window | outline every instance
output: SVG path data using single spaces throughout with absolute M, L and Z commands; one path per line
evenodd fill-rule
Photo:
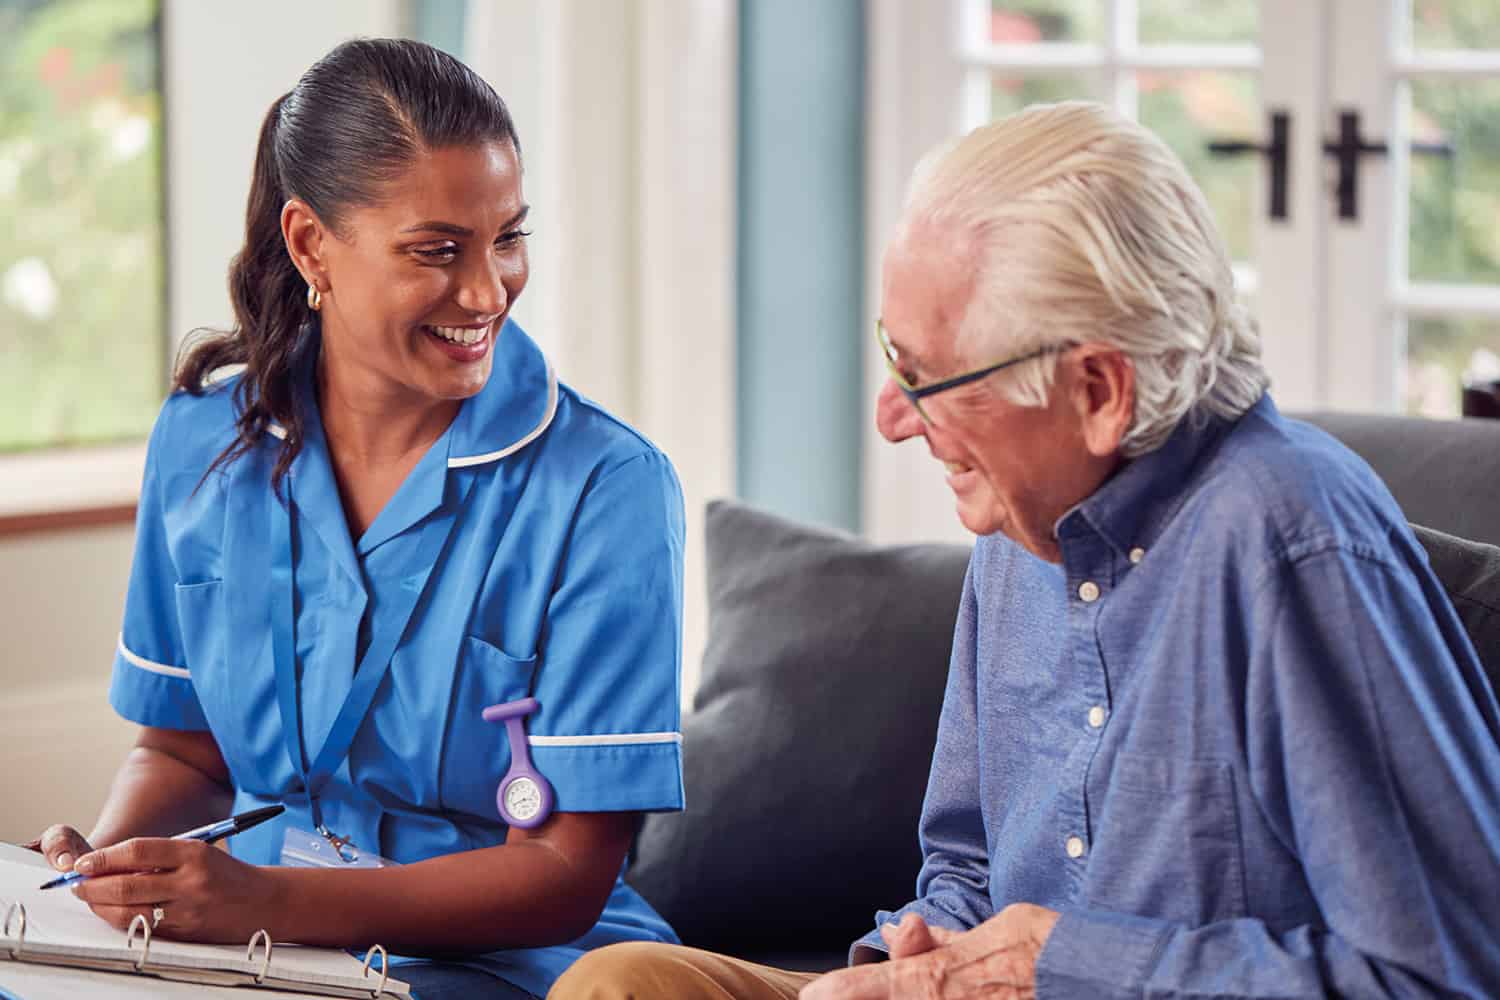
M 165 393 L 167 349 L 164 282 L 159 3 L 155 0 L 0 0 L 0 108 L 0 292 L 0 453 L 145 437 Z

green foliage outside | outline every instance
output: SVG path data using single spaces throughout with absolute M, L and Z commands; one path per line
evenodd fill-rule
M 0 0 L 0 205 L 0 451 L 144 437 L 165 392 L 164 268 L 157 0 Z
M 1500 80 L 1414 80 L 1409 92 L 1413 141 L 1449 148 L 1452 155 L 1417 154 L 1412 157 L 1410 190 L 1409 273 L 1412 282 L 1500 285 Z M 1252 260 L 1255 192 L 1265 182 L 1260 165 L 1251 158 L 1219 158 L 1208 155 L 1205 144 L 1215 138 L 1259 137 L 1266 131 L 1255 75 L 1240 73 L 1142 73 L 1137 80 L 1139 117 L 1174 149 L 1203 188 L 1235 260 Z M 1408 321 L 1404 404 L 1408 410 L 1435 416 L 1457 415 L 1460 384 L 1466 375 L 1500 379 L 1500 322 L 1490 319 L 1416 318 Z M 1254 44 L 1259 36 L 1256 0 L 1139 0 L 1138 39 L 1144 44 Z M 1104 5 L 1092 0 L 992 0 L 992 35 L 998 42 L 1104 42 Z M 1412 39 L 1418 48 L 1500 48 L 1500 0 L 1413 0 Z M 1107 82 L 1084 74 L 1017 76 L 996 72 L 992 85 L 992 115 L 1004 115 L 1033 102 L 1108 95 Z

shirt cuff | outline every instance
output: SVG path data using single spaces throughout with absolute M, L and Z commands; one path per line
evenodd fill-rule
M 1173 927 L 1165 921 L 1103 911 L 1063 912 L 1055 924 L 1038 959 L 1035 972 L 1036 1000 L 1059 1000 L 1083 995 L 1102 1000 L 1141 1000 L 1145 984 Z
M 685 806 L 680 744 L 675 742 L 586 746 L 530 746 L 534 767 L 552 784 L 556 796 L 555 809 L 564 812 L 644 811 L 681 811 Z
M 117 713 L 126 719 L 141 725 L 176 730 L 203 731 L 209 727 L 190 678 L 183 670 L 153 663 L 125 650 L 122 645 L 116 652 L 109 696 L 110 703 Z

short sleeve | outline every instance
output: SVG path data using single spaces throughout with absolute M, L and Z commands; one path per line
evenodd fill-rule
M 535 694 L 541 707 L 528 726 L 534 766 L 553 784 L 559 811 L 681 810 L 684 805 L 681 759 L 680 684 L 684 525 L 683 500 L 677 478 L 665 456 L 653 451 L 637 455 L 601 474 L 578 505 L 561 571 L 550 601 L 541 640 Z
M 165 445 L 171 399 L 158 418 L 149 443 L 136 521 L 135 544 L 122 627 L 116 650 L 109 702 L 121 716 L 143 725 L 182 730 L 203 730 L 209 728 L 187 669 L 177 614 L 177 575 L 167 545 L 162 463 L 169 461 L 173 450 Z

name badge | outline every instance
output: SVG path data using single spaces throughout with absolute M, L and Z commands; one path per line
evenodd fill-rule
M 337 837 L 330 832 L 322 833 L 291 827 L 285 830 L 279 864 L 287 867 L 349 869 L 396 867 L 398 863 L 369 852 L 363 851 L 350 841 Z

